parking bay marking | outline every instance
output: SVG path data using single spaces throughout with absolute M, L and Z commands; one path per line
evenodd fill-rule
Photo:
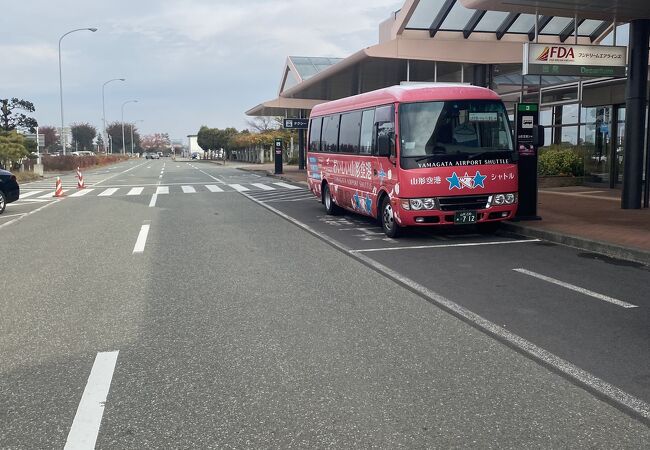
M 98 434 L 119 351 L 99 352 L 96 356 L 69 433 L 64 449 L 68 450 L 79 449 L 91 449 L 95 447 Z
M 525 339 L 505 329 L 445 297 L 437 293 L 363 254 L 356 252 L 312 227 L 269 205 L 256 199 L 250 195 L 242 193 L 247 198 L 325 242 L 342 253 L 348 254 L 370 268 L 403 286 L 435 305 L 447 311 L 462 320 L 473 325 L 487 334 L 505 343 L 534 360 L 551 368 L 555 371 L 585 387 L 599 396 L 608 400 L 621 409 L 628 413 L 641 418 L 647 423 L 650 421 L 650 404 L 597 377 L 586 371 Z
M 465 243 L 445 244 L 438 244 L 414 246 L 395 247 L 377 248 L 353 250 L 350 250 L 351 253 L 364 253 L 368 252 L 391 251 L 402 250 L 425 249 L 439 248 L 456 247 L 467 247 L 489 245 L 502 245 L 511 244 L 528 243 L 539 242 L 539 239 L 528 239 L 526 240 L 498 241 Z M 356 230 L 355 227 L 349 230 Z
M 638 306 L 601 294 L 589 290 L 569 283 L 521 268 L 516 268 L 512 270 L 533 277 L 580 293 L 589 296 L 593 297 L 606 302 L 611 303 L 617 306 L 625 308 L 637 308 Z

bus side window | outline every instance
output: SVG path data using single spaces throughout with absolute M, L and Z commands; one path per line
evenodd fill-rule
M 375 110 L 373 109 L 363 111 L 362 116 L 361 126 L 360 147 L 360 154 L 370 155 L 372 153 L 373 145 L 373 140 L 374 120 Z
M 322 118 L 311 119 L 310 128 L 309 151 L 316 152 L 322 151 L 321 150 L 320 146 L 321 142 L 321 136 Z
M 339 153 L 358 154 L 359 152 L 360 133 L 361 125 L 361 111 L 353 111 L 353 112 L 342 114 L 340 124 L 339 147 Z
M 324 152 L 329 152 L 333 153 L 338 152 L 338 145 L 339 125 L 340 117 L 339 113 L 334 115 L 323 117 L 323 121 L 321 137 L 322 142 L 321 145 L 321 150 Z
M 378 107 L 376 108 L 375 117 L 375 125 L 374 129 L 376 130 L 378 135 L 388 135 L 391 139 L 390 146 L 391 144 L 391 157 L 396 157 L 395 134 L 395 125 L 394 120 L 395 114 L 393 105 L 392 105 Z M 375 132 L 373 135 L 373 154 L 376 154 L 377 148 Z

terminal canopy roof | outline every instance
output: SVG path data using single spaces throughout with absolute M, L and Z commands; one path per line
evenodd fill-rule
M 504 7 L 511 4 L 509 0 L 421 0 L 413 2 L 415 7 L 405 27 L 406 29 L 425 30 L 433 37 L 440 31 L 457 32 L 462 33 L 465 40 L 475 33 L 493 34 L 495 40 L 500 40 L 507 34 L 527 35 L 529 42 L 535 38 L 535 14 L 494 10 L 490 8 L 481 8 L 480 5 L 485 4 L 501 3 Z M 575 30 L 574 13 L 565 10 L 563 15 L 548 14 L 539 16 L 538 33 L 543 36 L 558 36 L 561 43 L 574 34 Z M 590 43 L 595 41 L 612 25 L 612 20 L 600 20 L 578 17 L 578 37 L 589 37 Z
M 461 81 L 452 77 L 454 71 L 464 70 L 464 82 L 470 81 L 472 66 L 490 64 L 521 65 L 523 54 L 522 43 L 535 40 L 535 13 L 465 8 L 464 3 L 482 0 L 405 0 L 402 7 L 379 25 L 379 43 L 360 50 L 345 58 L 289 57 L 282 74 L 278 96 L 275 100 L 263 103 L 247 111 L 247 115 L 288 115 L 295 117 L 302 111 L 311 109 L 315 104 L 397 84 L 404 81 Z M 545 43 L 573 42 L 576 22 L 573 14 L 557 15 L 538 15 L 538 42 Z M 577 16 L 577 39 L 580 44 L 598 43 L 613 27 L 614 22 Z M 497 80 L 506 85 L 522 83 L 521 75 L 518 79 Z
M 572 16 L 577 13 L 579 17 L 611 21 L 626 22 L 636 19 L 650 19 L 650 2 L 645 0 L 526 0 L 460 0 L 468 8 L 501 11 L 508 11 L 524 13 L 533 13 L 537 10 L 541 14 L 549 15 Z

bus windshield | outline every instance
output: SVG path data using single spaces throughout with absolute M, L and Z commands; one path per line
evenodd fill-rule
M 463 100 L 465 101 L 424 102 L 401 104 L 399 110 L 401 155 L 403 168 L 419 167 L 419 162 L 431 162 L 454 161 L 461 159 L 477 159 L 512 158 L 513 146 L 506 109 L 500 101 Z

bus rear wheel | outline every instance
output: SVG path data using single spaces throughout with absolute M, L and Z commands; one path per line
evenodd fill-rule
M 381 205 L 381 209 L 380 220 L 383 230 L 386 235 L 391 238 L 395 238 L 399 236 L 400 232 L 400 226 L 395 222 L 394 214 L 390 200 L 387 195 L 383 200 Z
M 336 215 L 340 212 L 340 208 L 337 206 L 332 198 L 329 187 L 326 183 L 323 188 L 323 203 L 325 207 L 326 211 L 328 215 Z

